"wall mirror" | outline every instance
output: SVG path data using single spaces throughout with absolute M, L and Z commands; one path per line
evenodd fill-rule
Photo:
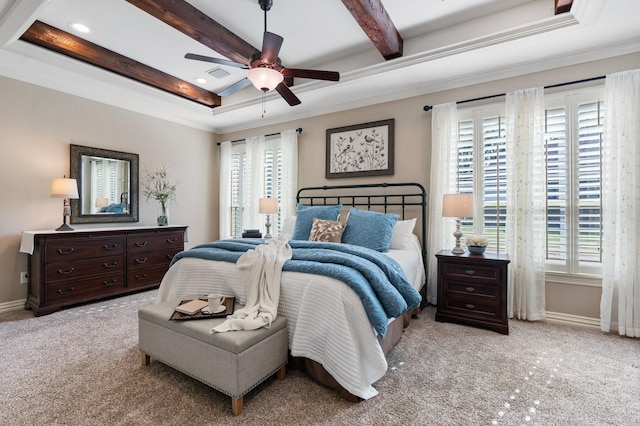
M 78 185 L 79 199 L 71 200 L 71 223 L 93 223 L 138 222 L 138 200 L 139 154 L 135 154 L 70 144 L 70 175 L 77 180 Z

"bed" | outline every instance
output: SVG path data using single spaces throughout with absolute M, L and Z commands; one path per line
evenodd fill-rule
M 295 253 L 316 245 L 339 250 L 339 257 L 364 254 L 366 258 L 362 263 L 373 261 L 392 265 L 389 269 L 401 268 L 404 273 L 402 296 L 407 302 L 405 306 L 400 306 L 392 318 L 385 318 L 384 324 L 373 322 L 370 303 L 362 297 L 361 291 L 346 279 L 319 275 L 295 268 L 293 259 L 285 264 L 282 273 L 278 314 L 287 317 L 290 358 L 290 366 L 301 370 L 320 383 L 335 390 L 344 398 L 351 400 L 369 399 L 378 393 L 373 384 L 387 372 L 386 354 L 399 340 L 412 315 L 416 315 L 424 301 L 425 265 L 425 248 L 419 241 L 425 241 L 426 193 L 421 184 L 413 183 L 384 183 L 380 184 L 346 185 L 301 188 L 297 194 L 297 203 L 303 206 L 294 221 L 286 217 L 282 232 L 298 239 L 291 238 L 290 243 Z M 215 292 L 233 296 L 242 304 L 246 299 L 245 288 L 235 264 L 228 260 L 212 260 L 193 253 L 209 247 L 195 247 L 184 252 L 171 266 L 161 282 L 157 298 L 157 303 L 189 295 L 203 295 Z M 304 221 L 326 210 L 332 210 L 335 205 L 346 224 L 342 238 L 345 243 L 307 242 L 298 237 L 308 231 Z M 376 224 L 396 216 L 392 226 L 390 250 L 382 253 L 371 247 L 361 247 L 358 239 L 368 245 L 378 237 L 362 236 L 357 223 Z M 210 243 L 202 246 L 250 245 L 262 243 L 248 239 L 237 239 Z M 373 226 L 369 226 L 361 232 L 369 232 Z

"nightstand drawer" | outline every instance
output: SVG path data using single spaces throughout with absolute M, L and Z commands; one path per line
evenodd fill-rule
M 496 284 L 489 284 L 482 282 L 478 282 L 466 281 L 468 282 L 452 281 L 448 280 L 446 284 L 445 289 L 448 294 L 455 294 L 478 295 L 496 298 L 499 298 L 501 287 Z
M 449 293 L 446 298 L 444 306 L 442 308 L 443 311 L 452 313 L 454 312 L 459 315 L 477 316 L 480 315 L 495 319 L 499 319 L 500 315 L 501 306 L 495 298 L 487 297 L 467 297 L 454 293 Z
M 492 282 L 498 284 L 500 283 L 500 268 L 475 264 L 462 264 L 458 262 L 443 262 L 442 267 L 442 271 L 444 279 L 466 280 L 473 279 L 474 282 Z

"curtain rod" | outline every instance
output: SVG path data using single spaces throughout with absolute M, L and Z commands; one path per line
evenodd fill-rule
M 544 89 L 547 89 L 559 87 L 576 84 L 598 80 L 603 79 L 607 76 L 599 76 L 585 79 L 568 82 L 561 83 L 545 86 L 544 85 Z M 506 95 L 506 92 L 501 94 L 489 95 L 487 96 L 470 99 L 455 102 L 457 104 L 462 104 L 482 100 L 489 99 Z M 434 107 L 430 105 L 425 105 L 423 108 L 424 111 L 429 111 Z
M 279 135 L 282 133 L 280 132 L 276 132 L 274 133 L 263 135 L 266 137 L 274 136 Z M 232 140 L 231 143 L 237 143 L 246 141 L 246 138 L 242 138 L 244 139 Z M 298 134 L 302 133 L 303 129 L 300 127 L 296 129 L 295 129 Z M 221 143 L 219 142 L 217 144 L 219 147 Z

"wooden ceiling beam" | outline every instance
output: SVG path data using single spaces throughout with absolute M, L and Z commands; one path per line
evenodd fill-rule
M 574 0 L 555 0 L 555 13 L 556 15 L 562 13 L 569 12 L 571 8 L 573 1 Z
M 403 40 L 380 0 L 341 0 L 384 58 L 388 60 L 399 57 L 403 55 Z
M 20 39 L 82 61 L 162 90 L 210 107 L 221 106 L 221 100 L 219 96 L 200 87 L 167 74 L 71 34 L 36 20 L 20 38 Z
M 249 65 L 250 57 L 259 50 L 209 17 L 184 0 L 127 0 L 127 2 L 139 8 L 197 41 L 233 61 Z

